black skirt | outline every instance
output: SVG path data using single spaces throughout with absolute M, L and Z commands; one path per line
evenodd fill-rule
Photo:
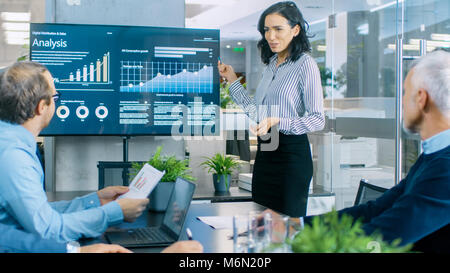
M 252 180 L 252 193 L 253 201 L 278 212 L 294 217 L 300 217 L 306 215 L 307 204 L 309 188 L 313 172 L 313 166 L 308 138 L 306 134 L 300 135 L 286 135 L 279 133 L 279 142 L 275 150 L 267 151 L 268 144 L 271 140 L 265 141 L 258 137 L 258 148 L 255 161 Z

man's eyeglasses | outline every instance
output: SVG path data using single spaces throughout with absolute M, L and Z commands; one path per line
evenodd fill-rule
M 56 91 L 56 95 L 55 93 L 52 97 L 55 103 L 58 102 L 59 98 L 60 100 L 61 94 L 59 91 Z

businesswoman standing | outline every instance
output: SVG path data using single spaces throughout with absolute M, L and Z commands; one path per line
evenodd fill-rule
M 258 136 L 258 148 L 254 166 L 252 182 L 252 195 L 255 202 L 282 213 L 295 217 L 305 216 L 306 212 L 309 187 L 313 172 L 313 167 L 309 142 L 306 133 L 320 130 L 324 128 L 323 96 L 319 70 L 313 58 L 309 55 L 310 49 L 305 22 L 301 13 L 293 1 L 276 3 L 263 12 L 259 20 L 258 29 L 263 37 L 258 43 L 262 61 L 266 66 L 254 97 L 250 97 L 238 80 L 233 68 L 219 61 L 218 66 L 220 75 L 231 83 L 229 90 L 232 98 L 247 114 L 250 118 L 258 123 L 249 129 Z M 273 143 L 277 144 L 275 148 L 271 148 Z

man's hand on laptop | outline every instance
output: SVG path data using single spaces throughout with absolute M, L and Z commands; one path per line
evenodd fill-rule
M 191 241 L 179 241 L 174 243 L 163 250 L 162 253 L 202 253 L 203 251 L 203 247 L 198 241 L 194 241 L 190 240 Z
M 110 186 L 96 192 L 100 200 L 101 205 L 104 205 L 110 202 L 115 200 L 121 195 L 129 191 L 129 188 L 125 186 Z
M 148 203 L 149 203 L 149 199 L 136 199 L 125 198 L 117 200 L 117 201 L 121 208 L 124 216 L 124 221 L 128 222 L 132 222 L 136 220 L 142 213 L 145 209 Z

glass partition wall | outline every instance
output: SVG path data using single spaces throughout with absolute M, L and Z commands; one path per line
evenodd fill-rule
M 327 121 L 325 130 L 308 135 L 313 146 L 314 162 L 314 175 L 313 186 L 317 189 L 334 192 L 336 196 L 336 209 L 352 206 L 356 195 L 360 179 L 366 179 L 371 183 L 381 187 L 390 188 L 400 181 L 406 174 L 421 152 L 420 139 L 417 135 L 407 136 L 401 132 L 401 108 L 402 84 L 411 61 L 439 47 L 450 48 L 450 4 L 448 0 L 363 0 L 330 0 L 321 2 L 323 19 L 311 23 L 311 32 L 316 35 L 311 39 L 313 49 L 312 54 L 320 67 L 325 98 L 324 103 Z M 307 1 L 299 1 L 302 10 L 302 3 Z
M 400 39 L 403 41 L 403 64 L 401 73 L 404 79 L 409 70 L 412 61 L 417 58 L 437 49 L 449 50 L 450 46 L 450 1 L 446 0 L 405 0 L 399 7 L 399 13 L 404 15 L 399 28 Z M 404 133 L 401 137 L 402 156 L 401 165 L 402 176 L 405 176 L 418 156 L 421 152 L 421 141 L 419 136 L 412 136 Z
M 336 209 L 353 206 L 360 180 L 365 178 L 370 183 L 389 189 L 396 184 L 404 177 L 421 152 L 420 138 L 416 135 L 407 135 L 402 132 L 401 124 L 403 81 L 413 60 L 437 48 L 450 48 L 450 1 L 446 0 L 297 0 L 296 2 L 309 24 L 311 37 L 312 54 L 320 69 L 322 80 L 326 121 L 325 130 L 308 134 L 313 153 L 314 173 L 312 187 L 315 193 L 330 192 L 335 193 Z M 249 93 L 253 95 L 265 66 L 261 65 L 259 53 L 256 44 L 259 37 L 259 32 L 252 39 L 250 33 L 245 45 L 245 58 L 232 58 L 227 55 L 231 48 L 224 42 L 222 53 L 224 62 L 233 63 L 246 79 Z M 254 28 L 260 13 L 256 13 L 249 16 Z M 226 27 L 221 35 L 233 32 Z M 260 12 L 266 8 L 259 0 Z M 232 31 L 242 31 L 246 28 L 240 26 Z M 233 61 L 242 63 L 240 69 Z M 266 1 L 267 6 L 273 2 Z

